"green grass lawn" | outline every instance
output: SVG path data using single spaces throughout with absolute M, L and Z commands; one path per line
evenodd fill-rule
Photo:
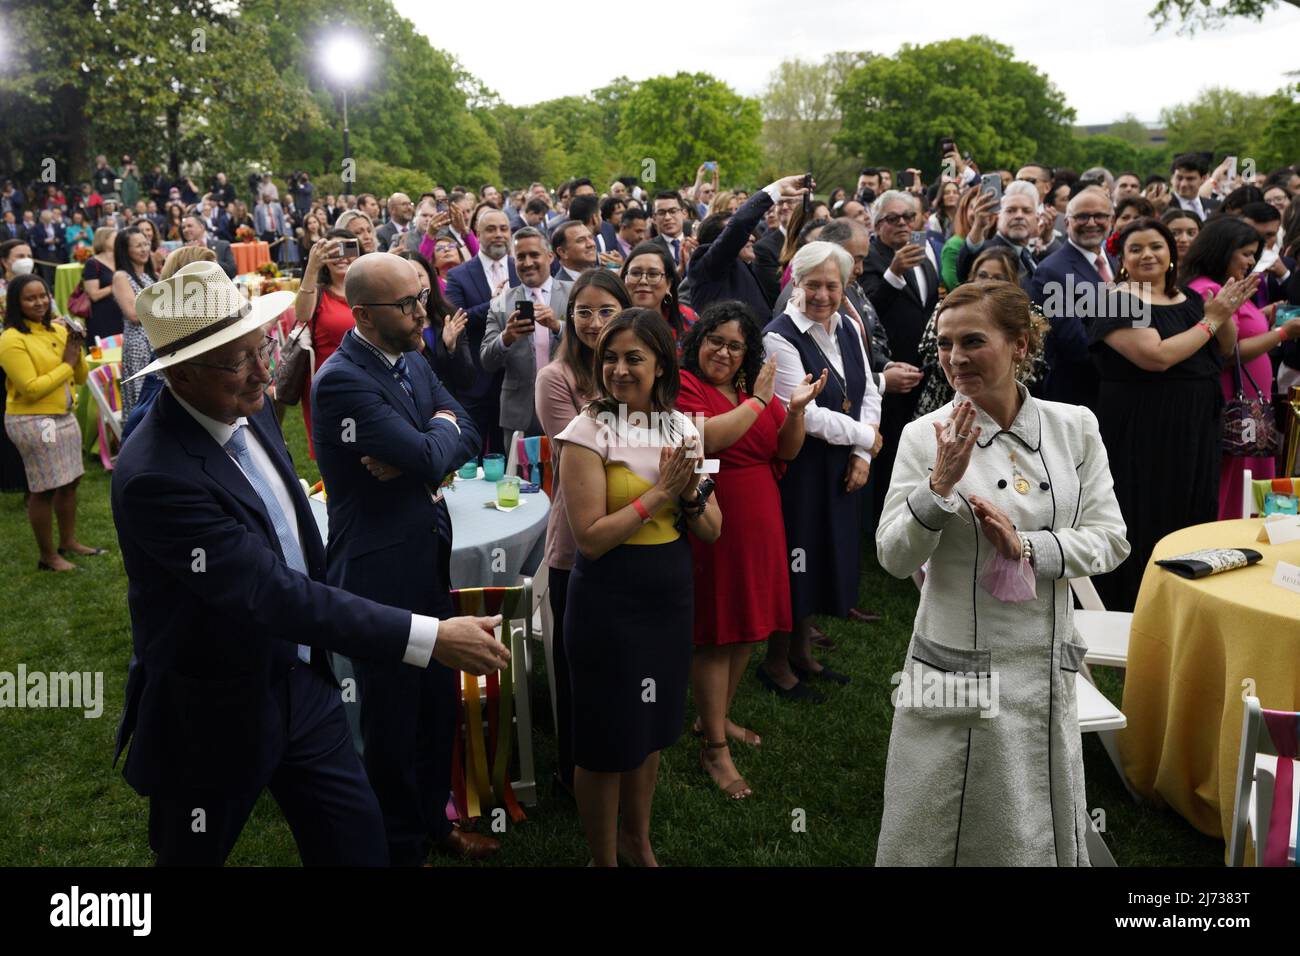
M 871 626 L 826 619 L 820 625 L 840 645 L 824 659 L 854 679 L 849 687 L 829 687 L 824 706 L 786 704 L 761 690 L 749 674 L 736 698 L 735 717 L 763 735 L 761 750 L 734 746 L 735 761 L 756 793 L 745 802 L 728 802 L 699 768 L 696 739 L 686 734 L 663 758 L 651 836 L 664 865 L 794 866 L 867 864 L 874 860 L 892 707 L 890 677 L 902 664 L 916 605 L 912 582 L 891 579 L 869 558 L 864 569 L 861 604 L 882 612 L 884 621 Z M 81 490 L 79 536 L 84 543 L 112 547 L 111 555 L 82 560 L 83 569 L 68 576 L 36 572 L 35 550 L 20 496 L 0 495 L 0 671 L 15 672 L 20 661 L 33 671 L 103 671 L 105 699 L 103 716 L 86 720 L 78 710 L 0 710 L 0 865 L 146 865 L 152 862 L 146 836 L 147 802 L 133 793 L 110 762 L 131 646 L 125 579 L 108 503 L 109 476 L 89 459 Z M 1089 807 L 1106 810 L 1107 841 L 1120 866 L 1222 865 L 1223 844 L 1202 836 L 1173 812 L 1134 806 L 1093 734 L 1084 741 Z M 552 795 L 553 746 L 544 672 L 534 675 L 535 750 L 542 801 L 525 822 L 510 828 L 492 865 L 583 865 L 588 859 L 575 807 L 562 792 Z M 273 801 L 264 794 L 229 861 L 235 865 L 297 865 L 292 838 Z M 285 418 L 286 437 L 303 477 L 316 481 L 315 465 L 307 458 L 301 416 L 295 408 Z M 1118 704 L 1122 695 L 1122 672 L 1100 671 L 1101 688 Z M 807 831 L 794 832 L 791 822 L 802 809 Z

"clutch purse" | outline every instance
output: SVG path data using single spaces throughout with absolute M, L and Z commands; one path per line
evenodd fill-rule
M 1252 549 L 1238 548 L 1221 548 L 1200 550 L 1169 558 L 1157 560 L 1156 564 L 1186 578 L 1195 579 L 1254 564 L 1263 559 L 1261 553 Z

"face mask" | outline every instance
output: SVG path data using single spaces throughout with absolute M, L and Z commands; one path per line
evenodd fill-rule
M 12 263 L 12 270 L 15 275 L 24 275 L 32 273 L 34 266 L 34 260 L 31 258 L 19 258 Z

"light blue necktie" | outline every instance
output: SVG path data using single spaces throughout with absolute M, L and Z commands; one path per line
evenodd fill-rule
M 238 427 L 224 447 L 234 458 L 244 472 L 253 488 L 263 503 L 280 543 L 287 565 L 305 576 L 309 573 L 298 542 L 292 534 L 286 517 L 266 478 L 258 468 L 249 453 L 243 427 Z M 310 663 L 310 646 L 299 644 L 297 653 L 300 660 Z

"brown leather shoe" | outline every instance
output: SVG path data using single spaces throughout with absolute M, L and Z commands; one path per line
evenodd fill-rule
M 494 838 L 457 828 L 453 828 L 449 835 L 434 847 L 435 851 L 440 854 L 466 860 L 482 860 L 494 855 L 500 848 L 500 842 Z
M 876 623 L 882 620 L 882 615 L 869 609 L 864 610 L 856 607 L 851 607 L 848 612 L 847 617 L 851 620 L 863 623 Z

